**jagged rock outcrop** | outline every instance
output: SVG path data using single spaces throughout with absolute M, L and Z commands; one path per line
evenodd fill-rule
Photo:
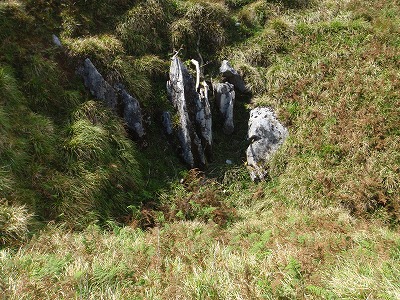
M 225 78 L 229 83 L 233 84 L 236 89 L 242 93 L 249 93 L 249 89 L 247 88 L 243 79 L 235 69 L 231 66 L 227 60 L 223 60 L 223 61 L 220 67 L 220 72 Z
M 195 81 L 178 57 L 174 56 L 172 59 L 170 69 L 170 79 L 167 85 L 168 94 L 174 107 L 177 111 L 179 118 L 179 126 L 177 131 L 182 150 L 182 156 L 184 160 L 191 168 L 196 167 L 200 168 L 204 167 L 211 151 L 212 140 L 211 129 L 211 113 L 207 93 L 208 93 L 206 84 L 199 87 L 200 93 L 197 92 Z
M 119 94 L 122 100 L 123 108 L 123 117 L 127 127 L 130 134 L 137 138 L 141 138 L 145 135 L 145 131 L 143 126 L 141 109 L 138 100 L 133 97 L 120 85 L 118 87 Z
M 263 180 L 266 176 L 268 172 L 265 167 L 265 164 L 279 148 L 288 136 L 288 131 L 277 119 L 274 113 L 270 108 L 264 107 L 259 107 L 251 110 L 248 126 L 249 126 L 248 133 L 248 138 L 251 142 L 251 143 L 246 152 L 247 158 L 247 163 L 251 178 L 253 181 L 258 180 Z
M 92 95 L 98 99 L 103 100 L 105 104 L 112 109 L 116 111 L 117 101 L 117 95 L 113 87 L 106 81 L 93 64 L 90 59 L 86 58 L 83 64 L 83 68 L 80 68 L 79 72 L 83 77 L 85 86 L 89 89 Z
M 223 130 L 225 134 L 232 134 L 234 130 L 233 111 L 234 107 L 235 97 L 234 85 L 227 82 L 225 83 L 218 83 L 214 85 L 214 88 L 216 96 L 216 103 L 220 113 L 223 119 Z
M 106 81 L 93 64 L 87 57 L 83 64 L 83 66 L 78 69 L 78 73 L 83 77 L 85 86 L 86 86 L 94 97 L 103 101 L 106 106 L 117 112 L 117 106 L 122 109 L 122 114 L 128 130 L 131 135 L 136 138 L 142 138 L 145 134 L 140 105 L 137 99 L 136 99 L 127 92 L 122 84 L 117 84 L 113 87 Z

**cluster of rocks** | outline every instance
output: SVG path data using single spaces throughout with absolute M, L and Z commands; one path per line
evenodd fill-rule
M 174 124 L 171 112 L 165 111 L 162 115 L 162 122 L 166 135 L 176 134 L 180 144 L 182 158 L 190 168 L 204 168 L 212 155 L 212 114 L 209 99 L 209 85 L 204 81 L 200 82 L 200 70 L 198 62 L 192 59 L 192 63 L 196 66 L 197 76 L 195 80 L 186 67 L 176 55 L 172 58 L 167 86 L 169 98 L 174 108 L 178 121 Z M 263 180 L 267 174 L 265 165 L 288 136 L 288 130 L 278 121 L 271 108 L 259 107 L 251 110 L 248 126 L 248 138 L 250 144 L 246 151 L 248 167 L 252 180 Z M 112 85 L 106 81 L 90 60 L 88 57 L 78 69 L 78 73 L 83 77 L 84 84 L 93 96 L 101 101 L 114 112 L 121 111 L 128 131 L 133 137 L 140 139 L 145 136 L 141 110 L 138 100 L 128 93 L 124 86 L 120 83 Z M 220 72 L 224 76 L 225 82 L 213 84 L 212 88 L 215 96 L 215 103 L 223 122 L 223 133 L 228 134 L 234 133 L 234 124 L 233 115 L 235 99 L 235 89 L 241 93 L 250 93 L 244 81 L 237 71 L 225 60 L 221 63 Z M 53 43 L 58 47 L 62 47 L 60 40 L 53 34 Z
M 182 158 L 189 167 L 203 168 L 211 157 L 212 143 L 212 119 L 208 94 L 209 86 L 204 82 L 200 83 L 198 65 L 196 61 L 197 77 L 196 81 L 176 55 L 172 58 L 167 88 L 169 97 L 179 120 L 175 126 L 182 151 Z M 271 109 L 266 107 L 257 107 L 250 112 L 248 136 L 250 144 L 246 151 L 247 159 L 247 164 L 252 180 L 263 180 L 267 174 L 266 164 L 284 141 L 288 135 L 287 129 L 279 122 Z M 233 116 L 235 97 L 235 89 L 243 94 L 249 92 L 242 78 L 235 69 L 225 60 L 221 64 L 220 71 L 227 82 L 213 84 L 216 105 L 223 122 L 223 130 L 225 134 L 232 134 L 234 130 L 234 123 Z M 163 112 L 163 125 L 167 134 L 172 135 L 174 131 L 170 112 Z
M 90 60 L 89 58 L 86 58 L 81 66 L 78 67 L 77 73 L 83 77 L 84 84 L 86 87 L 94 97 L 102 101 L 108 107 L 115 112 L 122 110 L 122 116 L 125 122 L 129 134 L 135 138 L 140 139 L 144 137 L 145 133 L 140 105 L 137 99 L 128 93 L 125 88 L 120 82 L 112 86 L 108 83 Z M 53 34 L 52 39 L 53 44 L 58 48 L 62 48 L 63 46 L 59 38 Z
M 187 68 L 180 60 L 177 56 L 173 56 L 171 63 L 169 77 L 167 84 L 167 89 L 170 101 L 175 109 L 178 121 L 175 127 L 180 145 L 182 158 L 189 167 L 203 168 L 211 158 L 212 154 L 212 113 L 208 95 L 210 89 L 208 84 L 204 81 L 200 82 L 200 70 L 198 62 L 194 60 L 190 61 L 196 66 L 196 79 L 192 76 Z M 227 134 L 232 134 L 234 130 L 233 112 L 235 99 L 235 86 L 231 82 L 239 83 L 242 91 L 246 91 L 244 83 L 239 74 L 229 65 L 227 61 L 224 61 L 221 67 L 221 72 L 228 82 L 213 84 L 212 88 L 214 92 L 217 107 L 223 122 L 223 131 Z M 163 112 L 163 123 L 166 133 L 173 134 L 173 127 L 170 112 Z

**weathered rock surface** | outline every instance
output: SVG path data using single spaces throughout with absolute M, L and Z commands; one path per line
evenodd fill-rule
M 197 127 L 199 127 L 201 134 L 202 143 L 206 157 L 210 158 L 212 154 L 212 115 L 211 108 L 209 102 L 208 96 L 209 88 L 205 81 L 200 83 L 199 92 L 199 96 L 196 100 L 196 123 Z
M 106 106 L 117 112 L 117 107 L 122 109 L 122 114 L 128 130 L 131 135 L 136 138 L 142 138 L 145 134 L 140 105 L 137 99 L 136 99 L 127 92 L 122 84 L 116 84 L 114 87 L 109 84 L 98 71 L 88 57 L 84 62 L 82 67 L 78 68 L 78 73 L 83 77 L 85 86 L 86 86 L 94 97 L 103 101 Z
M 227 83 L 219 83 L 214 85 L 214 89 L 216 94 L 216 100 L 217 106 L 221 115 L 223 119 L 223 130 L 225 134 L 232 134 L 234 130 L 233 111 L 235 99 L 235 93 L 233 84 Z
M 235 69 L 231 66 L 227 60 L 224 60 L 221 65 L 220 68 L 220 72 L 226 79 L 229 83 L 233 84 L 236 89 L 242 93 L 249 93 L 249 89 L 247 88 L 243 79 Z
M 182 150 L 182 156 L 184 160 L 191 168 L 196 167 L 201 168 L 205 166 L 208 155 L 208 150 L 211 146 L 211 113 L 207 95 L 207 87 L 203 86 L 202 96 L 197 92 L 195 81 L 181 61 L 176 55 L 172 60 L 170 68 L 170 79 L 167 84 L 167 88 L 169 96 L 173 105 L 177 111 L 179 118 L 178 136 Z
M 167 135 L 171 135 L 173 132 L 173 126 L 171 113 L 168 111 L 164 111 L 162 115 L 162 122 L 164 129 L 164 130 Z
M 105 104 L 112 109 L 115 110 L 117 105 L 117 95 L 114 89 L 103 77 L 98 71 L 91 61 L 87 58 L 84 62 L 83 67 L 79 71 L 83 77 L 85 86 L 89 89 L 92 95 L 98 99 L 103 100 Z
M 123 106 L 123 117 L 125 121 L 127 127 L 130 133 L 137 138 L 141 138 L 145 135 L 145 131 L 143 126 L 141 109 L 138 100 L 133 97 L 121 86 L 119 86 L 119 93 L 121 97 Z
M 251 142 L 251 143 L 246 152 L 247 158 L 247 163 L 250 174 L 253 181 L 258 180 L 263 180 L 268 172 L 265 167 L 265 164 L 279 148 L 288 136 L 288 131 L 277 119 L 274 113 L 270 108 L 263 107 L 259 107 L 251 110 L 248 126 L 249 126 L 248 133 L 248 138 Z

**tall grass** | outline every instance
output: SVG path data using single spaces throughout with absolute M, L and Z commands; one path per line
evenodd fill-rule
M 128 11 L 124 19 L 117 27 L 117 31 L 129 53 L 135 55 L 142 55 L 146 53 L 157 54 L 162 50 L 166 50 L 165 44 L 166 36 L 168 35 L 167 24 L 172 3 L 169 1 L 148 0 L 138 4 Z
M 395 174 L 398 167 L 398 136 L 394 128 L 398 122 L 397 106 L 398 102 L 396 66 L 397 62 L 395 55 L 397 48 L 394 35 L 375 35 L 380 17 L 376 16 L 376 21 L 367 22 L 362 18 L 357 17 L 358 11 L 350 11 L 342 4 L 338 4 L 339 9 L 309 10 L 302 14 L 291 13 L 283 16 L 279 22 L 271 20 L 262 34 L 267 35 L 271 29 L 277 35 L 278 39 L 287 43 L 285 52 L 272 48 L 265 47 L 274 54 L 270 58 L 270 65 L 261 86 L 256 90 L 264 93 L 253 100 L 254 105 L 272 105 L 290 128 L 296 128 L 286 148 L 286 169 L 280 177 L 282 192 L 286 197 L 303 206 L 326 205 L 332 203 L 345 206 L 355 213 L 364 214 L 382 207 L 386 208 L 388 221 L 396 219 L 398 203 L 397 190 L 398 183 Z M 257 60 L 257 55 L 237 57 L 245 51 L 232 51 L 240 63 L 262 68 L 263 62 Z M 269 39 L 260 40 L 256 38 L 246 46 L 253 51 L 269 45 Z M 310 19 L 319 21 L 310 24 Z M 251 56 L 252 62 L 245 58 Z M 384 88 L 377 91 L 376 86 Z M 255 76 L 250 74 L 249 79 Z
M 226 44 L 227 37 L 226 28 L 233 22 L 229 15 L 227 7 L 220 3 L 211 3 L 204 1 L 194 3 L 190 2 L 182 2 L 178 11 L 178 17 L 171 23 L 170 27 L 172 46 L 176 50 L 183 46 L 183 54 L 187 57 L 195 58 L 200 61 L 204 58 L 206 64 L 208 60 L 212 61 L 214 53 Z
M 112 58 L 125 52 L 121 42 L 118 39 L 111 35 L 103 34 L 104 35 L 86 37 L 72 38 L 67 38 L 63 39 L 63 42 L 68 49 L 70 55 L 75 56 L 82 58 L 90 57 L 93 61 L 98 62 L 104 65 L 110 64 L 112 62 Z
M 27 217 L 33 212 L 37 220 L 66 220 L 71 227 L 84 227 L 90 223 L 117 217 L 126 214 L 128 205 L 136 205 L 140 203 L 139 195 L 141 184 L 140 168 L 136 160 L 137 154 L 131 141 L 128 140 L 121 121 L 110 112 L 93 102 L 87 102 L 80 86 L 76 86 L 77 81 L 67 62 L 61 60 L 67 58 L 49 46 L 41 48 L 40 30 L 32 33 L 32 40 L 29 44 L 24 39 L 18 40 L 18 47 L 24 51 L 23 58 L 18 55 L 12 58 L 0 56 L 0 125 L 0 164 L 1 176 L 0 181 L 1 197 L 22 216 L 25 212 Z M 23 28 L 0 27 L 1 35 L 10 29 L 22 32 Z M 9 3 L 1 7 L 1 13 L 9 11 Z M 17 6 L 17 12 L 26 13 L 23 6 Z M 32 49 L 32 41 L 37 41 L 37 49 Z M 5 243 L 12 244 L 11 238 L 6 237 Z M 14 219 L 10 218 L 5 221 L 6 226 Z M 20 60 L 21 64 L 15 64 L 15 60 Z M 11 46 L 11 41 L 7 40 L 7 45 Z M 24 209 L 17 208 L 24 204 Z M 11 20 L 1 19 L 7 23 Z

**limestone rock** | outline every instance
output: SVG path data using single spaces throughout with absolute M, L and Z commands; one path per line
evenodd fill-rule
M 89 89 L 92 95 L 98 99 L 103 100 L 105 104 L 112 109 L 115 110 L 117 105 L 117 95 L 114 89 L 103 77 L 98 71 L 91 61 L 87 58 L 84 62 L 83 67 L 79 71 L 83 77 L 85 86 Z
M 171 114 L 169 111 L 164 111 L 162 115 L 162 125 L 163 123 L 164 130 L 167 135 L 171 135 L 173 132 L 173 126 Z
M 199 97 L 196 97 L 196 124 L 199 128 L 201 134 L 202 144 L 204 148 L 204 151 L 207 157 L 210 158 L 212 154 L 212 115 L 211 108 L 209 103 L 208 94 L 209 88 L 206 82 L 201 82 L 199 89 Z
M 274 113 L 270 108 L 264 107 L 259 107 L 251 110 L 248 126 L 249 126 L 248 133 L 248 138 L 251 142 L 251 143 L 246 152 L 247 158 L 247 163 L 250 174 L 253 181 L 258 180 L 263 180 L 268 172 L 265 167 L 265 164 L 279 148 L 288 136 L 288 131 L 277 119 Z
M 216 100 L 217 106 L 220 112 L 223 119 L 223 130 L 225 134 L 232 134 L 234 130 L 233 113 L 234 104 L 235 100 L 235 93 L 233 84 L 227 83 L 217 83 L 214 87 L 216 94 Z
M 128 129 L 131 134 L 138 138 L 142 138 L 145 134 L 145 131 L 143 126 L 141 110 L 138 100 L 131 96 L 124 88 L 120 86 L 119 91 L 122 100 L 123 108 L 123 117 L 126 123 Z
M 190 74 L 187 69 L 177 56 L 174 56 L 171 62 L 170 71 L 170 79 L 167 84 L 167 88 L 170 99 L 179 116 L 179 126 L 177 131 L 182 150 L 182 156 L 184 160 L 191 168 L 196 167 L 202 168 L 206 165 L 207 150 L 211 145 L 211 114 L 207 93 L 207 87 L 203 86 L 202 96 L 196 91 L 196 84 L 193 78 Z
M 224 60 L 221 65 L 220 68 L 220 72 L 226 79 L 229 83 L 233 84 L 236 89 L 242 93 L 249 93 L 249 89 L 247 88 L 243 79 L 235 69 L 231 66 L 227 60 Z
M 122 109 L 122 115 L 123 117 L 129 132 L 134 138 L 142 138 L 145 134 L 140 105 L 137 99 L 136 99 L 127 92 L 122 84 L 117 84 L 113 87 L 108 83 L 98 71 L 88 57 L 84 62 L 82 67 L 77 72 L 83 77 L 85 86 L 86 86 L 94 97 L 103 101 L 106 106 L 117 112 L 117 107 Z

